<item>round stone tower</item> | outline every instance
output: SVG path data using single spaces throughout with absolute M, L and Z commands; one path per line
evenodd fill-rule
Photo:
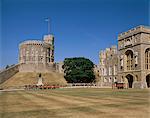
M 42 71 L 46 72 L 52 69 L 52 68 L 54 64 L 54 36 L 52 35 L 45 35 L 43 39 L 43 41 L 37 40 L 30 40 L 22 42 L 19 46 L 19 57 L 20 69 L 19 69 L 20 71 L 31 72 L 44 72 Z

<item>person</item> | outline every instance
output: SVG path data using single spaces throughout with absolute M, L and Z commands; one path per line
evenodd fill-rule
M 41 72 L 39 75 L 39 78 L 41 78 Z
M 117 87 L 117 83 L 118 83 L 117 79 L 115 77 L 114 84 L 115 82 L 115 87 Z
M 41 73 L 39 74 L 38 83 L 36 84 L 37 86 L 44 85 L 43 82 L 43 78 L 41 77 Z

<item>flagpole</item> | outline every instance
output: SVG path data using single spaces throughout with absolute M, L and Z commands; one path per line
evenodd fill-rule
M 50 18 L 48 18 L 48 34 L 50 34 Z
M 50 18 L 46 18 L 45 20 L 47 23 L 48 34 L 50 34 Z

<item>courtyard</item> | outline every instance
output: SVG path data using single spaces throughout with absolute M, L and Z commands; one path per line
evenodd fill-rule
M 29 90 L 2 92 L 0 92 L 0 117 L 3 118 L 148 118 L 150 114 L 149 112 L 150 106 L 150 90 L 148 89 L 115 89 L 89 88 L 59 88 L 61 89 L 49 90 Z

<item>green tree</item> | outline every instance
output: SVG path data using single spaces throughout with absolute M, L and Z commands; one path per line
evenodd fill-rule
M 7 69 L 11 66 L 8 65 L 4 68 Z
M 67 82 L 70 83 L 90 83 L 95 81 L 95 76 L 93 70 L 94 66 L 93 62 L 88 59 L 87 59 L 83 57 L 76 57 L 74 58 L 65 58 L 63 67 L 65 75 L 66 76 L 64 76 Z

